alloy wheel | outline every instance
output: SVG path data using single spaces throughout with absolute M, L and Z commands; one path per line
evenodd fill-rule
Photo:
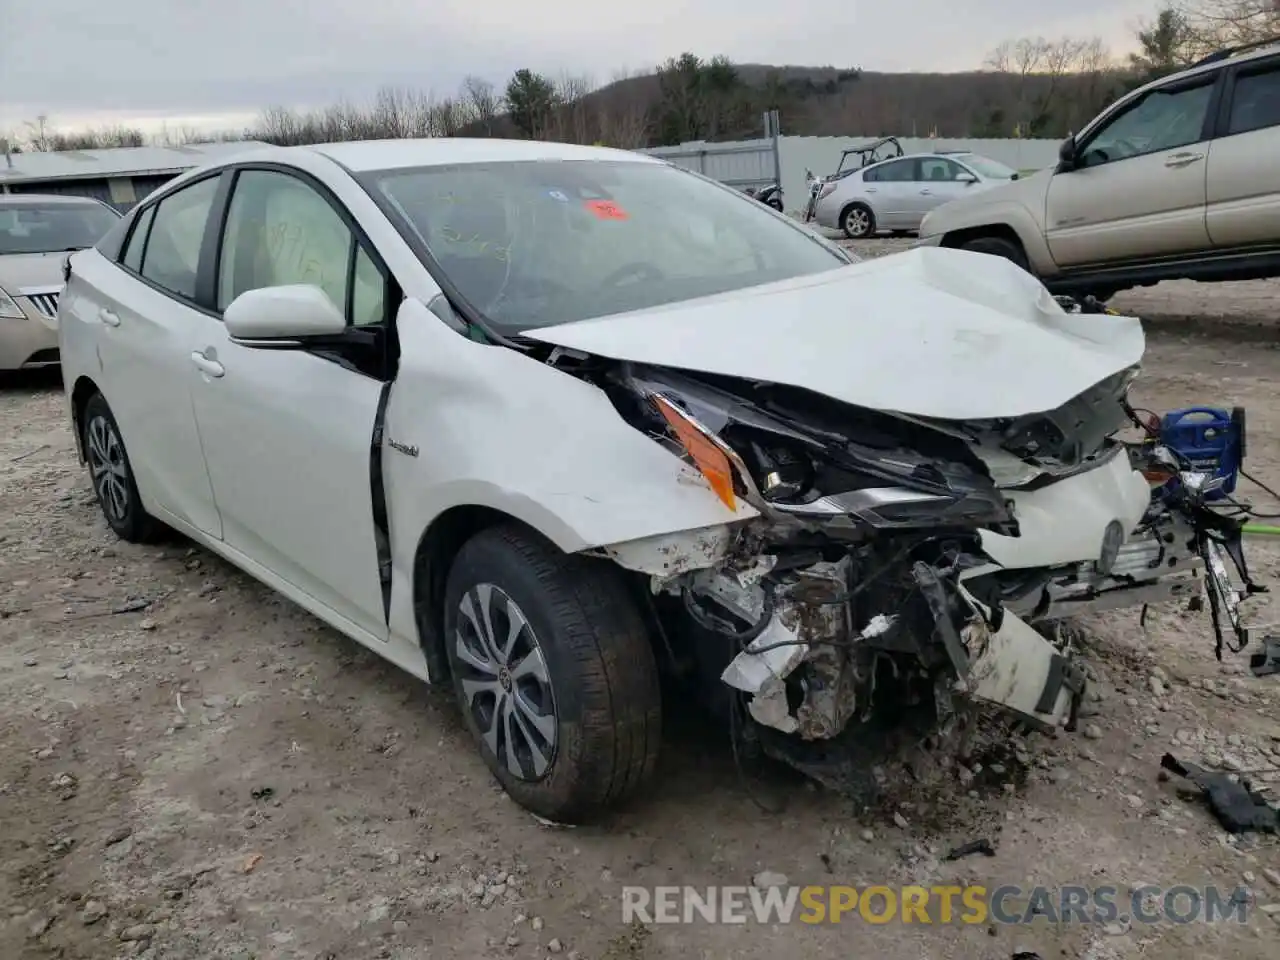
M 846 232 L 853 236 L 863 236 L 870 230 L 870 221 L 867 212 L 861 208 L 852 208 L 846 216 Z
M 123 524 L 127 519 L 129 508 L 129 469 L 125 459 L 123 445 L 112 423 L 106 417 L 99 415 L 89 421 L 87 432 L 87 452 L 92 482 L 102 507 L 112 521 Z
M 494 584 L 480 583 L 462 596 L 454 639 L 459 680 L 464 702 L 485 745 L 512 776 L 525 781 L 539 780 L 547 774 L 554 760 L 558 737 L 558 723 L 553 692 L 544 654 L 526 617 L 512 598 Z

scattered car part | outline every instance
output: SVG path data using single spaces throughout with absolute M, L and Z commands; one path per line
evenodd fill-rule
M 1208 771 L 1192 763 L 1180 761 L 1171 754 L 1165 753 L 1161 760 L 1161 768 L 1193 782 L 1204 795 L 1214 816 L 1226 831 L 1233 834 L 1255 831 L 1266 833 L 1280 832 L 1280 813 L 1269 805 L 1261 794 L 1251 790 L 1225 773 Z

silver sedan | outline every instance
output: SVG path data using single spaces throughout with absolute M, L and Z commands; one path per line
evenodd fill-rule
M 821 226 L 842 230 L 851 239 L 865 238 L 879 231 L 917 231 L 926 213 L 950 200 L 1017 179 L 1017 171 L 991 159 L 974 153 L 956 152 L 943 154 L 924 154 L 895 158 L 870 165 L 850 175 L 824 185 L 821 189 L 815 210 L 815 219 Z
M 90 198 L 53 195 L 7 194 L 0 197 L 0 371 L 51 366 L 59 363 L 58 335 L 56 320 L 58 299 L 64 283 L 62 266 L 68 252 L 94 245 L 120 218 L 112 207 Z

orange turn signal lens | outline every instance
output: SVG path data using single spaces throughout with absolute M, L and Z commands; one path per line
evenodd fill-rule
M 652 398 L 673 432 L 713 491 L 729 509 L 736 512 L 736 499 L 733 468 L 725 453 L 675 405 L 660 395 L 654 394 Z

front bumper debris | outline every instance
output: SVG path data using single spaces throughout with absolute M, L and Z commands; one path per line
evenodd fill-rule
M 982 604 L 952 576 L 922 562 L 913 564 L 914 598 L 900 614 L 877 613 L 855 631 L 852 625 L 853 606 L 800 590 L 776 601 L 767 623 L 722 672 L 721 681 L 747 696 L 747 712 L 758 724 L 811 741 L 833 739 L 858 715 L 867 716 L 875 698 L 878 661 L 895 657 L 894 672 L 911 670 L 899 660 L 904 656 L 926 668 L 944 698 L 959 695 L 1013 712 L 1022 720 L 1046 729 L 1071 724 L 1084 690 L 1084 678 L 1047 639 L 1014 614 Z M 700 589 L 704 596 L 715 595 L 733 604 L 746 621 L 761 615 L 766 608 L 760 594 L 724 575 L 709 575 Z M 846 582 L 841 563 L 827 563 L 803 572 L 806 580 L 826 581 L 836 591 Z

